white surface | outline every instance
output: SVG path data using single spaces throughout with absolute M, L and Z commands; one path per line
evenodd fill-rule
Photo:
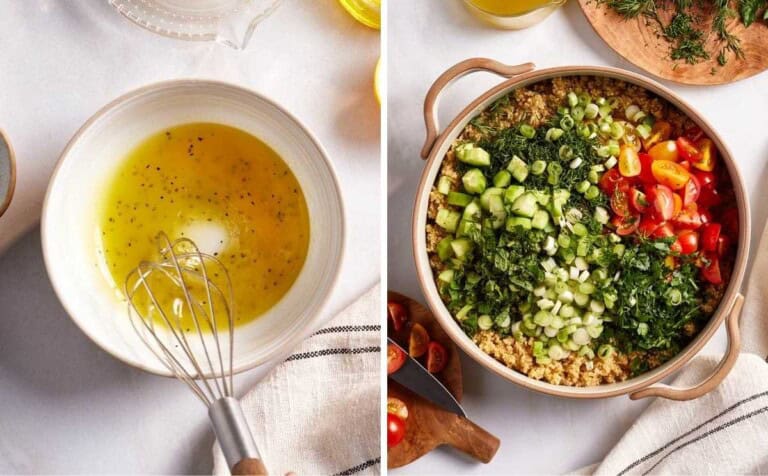
M 325 147 L 339 174 L 349 223 L 349 242 L 342 277 L 321 320 L 330 317 L 377 281 L 379 272 L 379 109 L 372 92 L 372 74 L 379 52 L 379 33 L 356 24 L 334 0 L 286 0 L 276 13 L 257 28 L 249 48 L 241 53 L 213 43 L 191 43 L 161 37 L 135 26 L 101 0 L 0 0 L 0 126 L 8 133 L 19 160 L 17 194 L 7 214 L 0 221 L 0 250 L 32 228 L 39 218 L 42 197 L 55 161 L 69 138 L 95 110 L 122 93 L 154 81 L 190 77 L 224 80 L 249 87 L 273 99 L 300 119 Z M 42 261 L 37 231 L 25 235 L 0 260 L 0 473 L 43 473 L 205 473 L 210 471 L 212 437 L 203 408 L 183 385 L 129 368 L 97 349 L 70 321 L 50 288 Z M 242 393 L 266 372 L 265 367 L 237 377 L 236 386 Z
M 388 149 L 389 160 L 388 209 L 388 287 L 421 299 L 412 258 L 410 220 L 414 194 L 423 166 L 419 153 L 424 137 L 422 109 L 426 91 L 435 79 L 450 66 L 469 57 L 486 56 L 511 64 L 533 61 L 540 67 L 587 64 L 615 66 L 637 71 L 606 46 L 587 23 L 576 2 L 572 1 L 544 22 L 528 30 L 504 31 L 488 28 L 466 12 L 460 0 L 389 0 Z M 472 419 L 501 438 L 501 446 L 494 460 L 487 466 L 472 461 L 449 449 L 441 449 L 392 474 L 437 474 L 451 472 L 494 474 L 529 473 L 561 473 L 600 460 L 629 427 L 649 402 L 634 402 L 625 397 L 596 401 L 573 401 L 531 393 L 491 374 L 465 355 L 463 360 L 465 397 L 464 407 Z M 765 191 L 757 188 L 765 178 L 768 138 L 757 125 L 765 123 L 764 112 L 768 106 L 768 73 L 735 84 L 718 87 L 687 87 L 665 83 L 703 113 L 727 142 L 737 160 L 749 191 L 752 207 L 753 241 L 759 237 L 768 209 L 765 204 Z M 491 75 L 477 73 L 454 84 L 442 99 L 440 117 L 444 125 L 470 101 L 500 80 Z M 702 352 L 717 352 L 725 348 L 724 333 L 722 328 Z

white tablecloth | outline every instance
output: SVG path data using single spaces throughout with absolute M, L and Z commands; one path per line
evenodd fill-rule
M 39 472 L 201 473 L 211 470 L 210 450 L 212 439 L 204 410 L 181 384 L 129 369 L 94 347 L 68 319 L 47 282 L 36 227 L 47 182 L 61 150 L 72 135 L 93 112 L 122 93 L 154 81 L 190 77 L 223 80 L 249 87 L 275 100 L 298 117 L 319 139 L 336 165 L 346 203 L 349 237 L 342 277 L 324 315 L 318 317 L 318 326 L 375 283 L 379 277 L 380 221 L 379 107 L 373 95 L 372 73 L 379 54 L 379 33 L 355 23 L 334 0 L 285 0 L 276 13 L 258 26 L 248 50 L 239 52 L 217 44 L 178 41 L 155 35 L 126 20 L 103 0 L 0 0 L 0 127 L 7 132 L 19 158 L 17 192 L 9 211 L 0 221 L 0 251 L 12 247 L 0 260 L 0 473 Z M 262 376 L 265 368 L 240 376 L 238 388 L 245 389 Z
M 448 67 L 469 57 L 486 56 L 511 64 L 533 61 L 540 68 L 565 65 L 607 65 L 638 71 L 607 47 L 592 29 L 573 0 L 540 25 L 521 31 L 501 31 L 488 28 L 465 11 L 460 0 L 389 0 L 390 19 L 388 92 L 388 152 L 389 156 L 388 225 L 389 288 L 418 297 L 420 293 L 414 269 L 410 241 L 410 217 L 414 194 L 423 166 L 419 153 L 423 139 L 423 98 L 431 83 Z M 449 471 L 490 474 L 562 473 L 600 460 L 650 402 L 632 402 L 626 397 L 597 401 L 572 401 L 539 395 L 518 387 L 486 371 L 469 358 L 465 358 L 465 408 L 471 418 L 501 438 L 501 446 L 493 462 L 488 466 L 472 462 L 447 449 L 439 450 L 392 474 L 443 474 Z M 733 85 L 714 87 L 687 87 L 666 83 L 705 115 L 728 143 L 738 162 L 751 198 L 754 240 L 758 239 L 767 213 L 765 184 L 768 137 L 764 131 L 765 113 L 768 108 L 768 72 Z M 444 125 L 470 101 L 500 80 L 492 75 L 477 73 L 454 84 L 441 101 L 441 118 Z M 724 333 L 722 329 L 703 351 L 712 353 L 724 350 Z

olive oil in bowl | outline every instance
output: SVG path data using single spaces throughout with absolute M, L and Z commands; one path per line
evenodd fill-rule
M 107 279 L 121 295 L 126 277 L 142 260 L 157 260 L 159 256 L 157 234 L 162 230 L 173 239 L 186 237 L 195 241 L 202 251 L 215 256 L 224 264 L 232 280 L 237 324 L 247 323 L 265 313 L 286 294 L 300 273 L 307 255 L 310 236 L 308 209 L 299 182 L 282 158 L 264 142 L 246 132 L 225 125 L 209 123 L 194 123 L 177 126 L 161 131 L 145 140 L 129 153 L 111 181 L 103 200 L 99 228 L 101 267 Z M 179 298 L 179 289 L 166 280 L 153 288 L 163 309 L 174 309 L 173 301 Z M 155 321 L 162 324 L 149 299 L 143 299 L 141 311 L 157 317 Z M 193 326 L 190 316 L 179 316 L 184 327 Z M 225 287 L 222 276 L 212 276 L 212 282 Z
M 472 13 L 479 18 L 496 27 L 504 29 L 523 29 L 534 25 L 543 20 L 563 4 L 567 0 L 465 0 L 465 4 Z

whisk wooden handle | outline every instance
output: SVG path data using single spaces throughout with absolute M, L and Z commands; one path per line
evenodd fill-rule
M 234 476 L 267 476 L 267 471 L 263 463 L 262 460 L 254 458 L 248 458 L 240 461 L 233 466 L 230 473 Z

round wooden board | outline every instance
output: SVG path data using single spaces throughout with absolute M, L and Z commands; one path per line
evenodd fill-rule
M 594 0 L 578 0 L 582 10 L 597 34 L 614 50 L 625 59 L 657 77 L 680 83 L 694 85 L 710 85 L 731 83 L 754 75 L 768 69 L 768 27 L 763 20 L 756 21 L 747 29 L 735 18 L 729 20 L 729 30 L 739 38 L 745 56 L 742 60 L 729 53 L 727 65 L 721 67 L 717 61 L 720 43 L 715 33 L 711 33 L 707 36 L 705 49 L 712 55 L 710 59 L 691 66 L 684 62 L 674 62 L 669 58 L 670 44 L 658 34 L 658 25 L 644 17 L 628 20 Z M 702 7 L 701 18 L 709 18 L 701 30 L 711 32 L 712 5 L 707 2 L 707 7 Z M 671 12 L 660 12 L 660 18 L 666 23 L 671 16 Z
M 387 462 L 388 468 L 396 468 L 407 464 L 422 456 L 443 442 L 440 436 L 449 419 L 443 417 L 447 412 L 388 379 L 388 395 L 399 398 L 405 402 L 409 410 L 409 417 L 406 423 L 406 437 L 397 447 L 388 449 Z M 463 390 L 461 364 L 458 349 L 434 318 L 428 309 L 413 299 L 392 291 L 388 291 L 388 300 L 398 302 L 405 307 L 412 323 L 418 323 L 425 327 L 431 338 L 444 346 L 449 355 L 446 367 L 436 376 L 454 396 L 457 400 L 461 401 Z M 388 335 L 407 349 L 408 327 L 395 334 L 389 325 Z

